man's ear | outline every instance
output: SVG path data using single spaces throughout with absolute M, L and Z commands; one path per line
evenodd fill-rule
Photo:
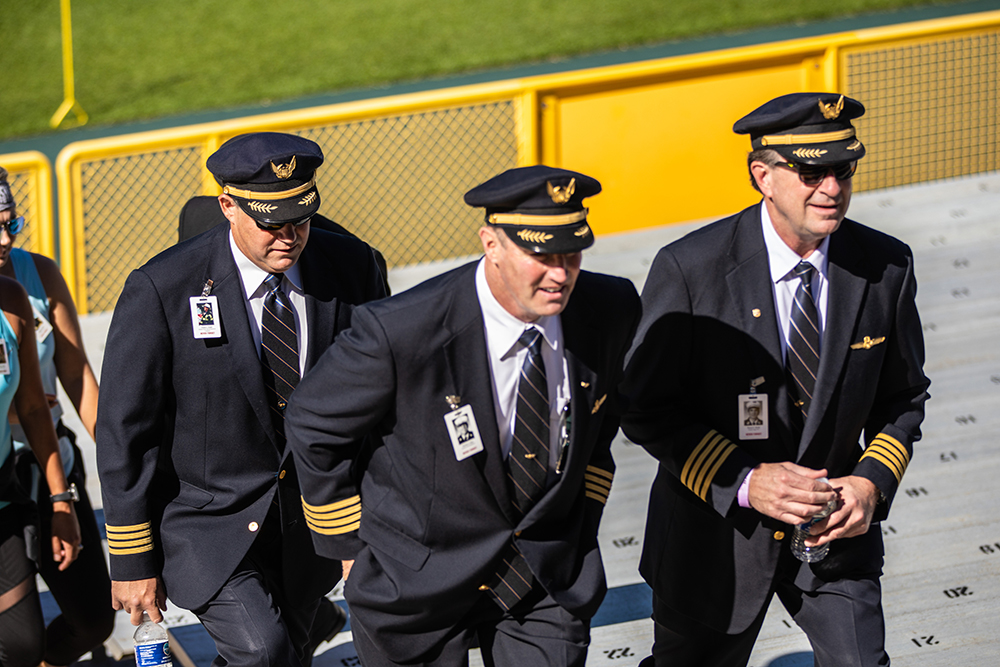
M 498 237 L 499 231 L 494 228 L 485 225 L 479 229 L 479 234 L 483 247 L 483 252 L 490 261 L 495 261 L 495 254 L 499 251 L 501 242 Z
M 753 161 L 750 166 L 751 173 L 761 193 L 766 197 L 771 198 L 771 181 L 773 168 L 760 161 Z
M 219 204 L 223 214 L 231 224 L 235 221 L 236 213 L 239 207 L 237 203 L 228 195 L 223 194 L 218 197 Z

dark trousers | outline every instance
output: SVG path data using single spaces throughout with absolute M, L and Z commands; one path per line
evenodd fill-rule
M 251 549 L 219 592 L 203 607 L 192 610 L 215 641 L 219 654 L 213 662 L 213 667 L 296 667 L 309 665 L 316 644 L 310 639 L 310 631 L 319 603 L 319 599 L 304 605 L 292 605 L 284 595 L 282 584 L 280 517 L 273 505 Z
M 486 592 L 459 626 L 455 627 L 444 641 L 417 661 L 404 663 L 409 666 L 460 667 L 468 665 L 468 652 L 478 641 L 485 667 L 526 667 L 540 665 L 548 667 L 583 667 L 589 646 L 590 622 L 573 616 L 557 604 L 536 583 L 535 588 L 508 612 L 503 611 Z M 352 621 L 354 646 L 364 667 L 395 667 L 402 664 L 389 660 L 372 641 L 355 617 Z
M 815 667 L 872 667 L 889 665 L 889 658 L 884 648 L 885 629 L 881 603 L 879 573 L 825 583 L 817 591 L 802 591 L 794 585 L 794 575 L 798 568 L 798 562 L 789 563 L 778 576 L 773 590 L 794 620 L 805 633 L 813 648 Z M 746 667 L 764 619 L 772 596 L 768 597 L 754 622 L 742 633 L 730 635 L 707 627 L 667 606 L 654 595 L 654 643 L 651 656 L 641 662 L 639 667 Z

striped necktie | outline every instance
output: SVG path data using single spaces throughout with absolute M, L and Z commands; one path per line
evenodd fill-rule
M 287 296 L 280 287 L 283 274 L 270 274 L 264 281 L 266 291 L 263 301 L 263 310 L 261 320 L 261 358 L 264 382 L 268 392 L 268 401 L 272 411 L 273 422 L 281 443 L 284 443 L 283 422 L 283 414 L 290 396 L 300 379 L 298 343 L 293 307 Z
M 815 269 L 809 262 L 800 261 L 793 271 L 795 275 L 800 278 L 800 284 L 796 290 L 791 310 L 791 325 L 789 331 L 786 364 L 791 379 L 790 392 L 794 405 L 801 410 L 803 422 L 807 419 L 818 373 L 820 348 L 818 312 L 812 291 L 812 280 Z
M 541 353 L 542 335 L 533 327 L 524 331 L 518 342 L 528 350 L 519 376 L 513 440 L 507 462 L 512 501 L 519 517 L 524 516 L 545 492 L 549 458 L 549 402 L 546 372 Z M 502 555 L 497 571 L 490 583 L 482 588 L 491 592 L 495 601 L 507 611 L 532 589 L 533 576 L 525 560 L 515 545 L 510 543 Z

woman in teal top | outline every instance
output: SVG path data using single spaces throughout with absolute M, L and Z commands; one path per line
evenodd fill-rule
M 34 318 L 26 293 L 16 281 L 0 277 L 0 375 L 0 407 L 13 405 L 48 485 L 53 492 L 51 531 L 50 543 L 52 557 L 63 571 L 76 559 L 80 537 L 70 489 L 65 477 L 47 401 L 42 388 L 34 337 Z M 41 659 L 44 646 L 44 627 L 34 578 L 35 566 L 28 554 L 31 519 L 30 502 L 15 482 L 9 419 L 0 418 L 0 509 L 0 663 L 6 667 L 35 667 Z M 16 222 L 7 211 L 0 210 L 0 234 L 6 234 L 6 228 Z
M 78 316 L 67 286 L 52 259 L 12 247 L 23 223 L 0 225 L 0 275 L 16 279 L 27 291 L 34 322 L 42 385 L 56 430 L 66 479 L 77 488 L 76 512 L 79 519 L 83 545 L 94 545 L 92 549 L 84 549 L 71 569 L 59 569 L 46 542 L 42 542 L 38 569 L 62 612 L 50 623 L 45 634 L 44 665 L 68 665 L 101 644 L 113 630 L 114 612 L 110 603 L 110 580 L 101 544 L 101 535 L 87 493 L 83 461 L 75 444 L 75 436 L 61 421 L 63 411 L 57 399 L 57 376 L 89 433 L 93 438 L 98 388 L 96 379 L 83 350 Z M 30 456 L 25 456 L 26 438 L 20 424 L 13 423 L 12 433 L 18 455 L 18 470 L 22 484 L 36 503 L 43 533 L 48 530 L 53 514 L 49 486 Z M 15 202 L 8 192 L 6 205 L 0 201 L 0 219 L 18 220 Z M 0 192 L 8 184 L 0 172 Z

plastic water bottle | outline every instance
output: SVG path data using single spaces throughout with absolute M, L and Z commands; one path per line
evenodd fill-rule
M 143 612 L 142 622 L 133 635 L 137 667 L 172 667 L 172 660 L 169 645 L 167 632 L 162 626 L 152 621 L 146 612 Z
M 809 535 L 810 528 L 832 513 L 837 509 L 837 501 L 835 497 L 818 513 L 808 522 L 795 526 L 792 537 L 791 550 L 794 556 L 802 562 L 811 563 L 822 561 L 827 555 L 830 543 L 826 543 L 820 546 L 807 546 L 804 539 Z M 828 478 L 821 478 L 819 481 L 828 483 Z

